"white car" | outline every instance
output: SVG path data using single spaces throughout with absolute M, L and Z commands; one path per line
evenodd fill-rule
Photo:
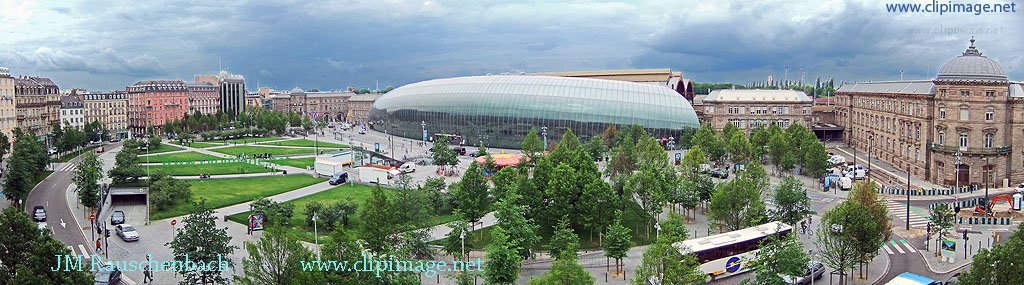
M 128 224 L 119 224 L 115 226 L 117 235 L 124 241 L 138 241 L 140 237 L 137 231 L 132 225 Z
M 1015 192 L 1018 193 L 1024 194 L 1024 183 L 1020 183 L 1015 189 Z

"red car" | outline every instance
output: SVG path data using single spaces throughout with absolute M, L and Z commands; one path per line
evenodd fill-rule
M 104 147 L 100 147 L 96 149 L 96 153 L 103 153 L 104 151 Z

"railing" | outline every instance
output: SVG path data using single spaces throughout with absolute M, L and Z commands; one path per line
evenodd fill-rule
M 950 146 L 937 144 L 933 143 L 929 143 L 928 146 L 930 150 L 941 152 L 950 153 L 955 153 L 959 151 L 964 154 L 1003 154 L 1010 153 L 1013 147 L 1009 146 L 986 148 L 973 147 L 963 148 L 956 146 Z

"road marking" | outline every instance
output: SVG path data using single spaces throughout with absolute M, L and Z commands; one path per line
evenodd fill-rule
M 66 228 L 66 224 L 63 219 L 59 219 L 61 220 L 60 225 L 63 227 L 61 228 Z
M 889 255 L 890 255 L 894 254 L 892 250 L 889 248 L 885 242 L 884 243 L 883 241 L 882 246 Z
M 898 252 L 902 254 L 906 252 L 900 247 L 898 245 L 895 241 L 891 241 L 891 240 L 889 241 Z
M 88 252 L 82 244 L 78 244 L 78 246 L 81 251 L 83 256 L 87 259 L 91 258 L 91 257 Z
M 917 251 L 905 240 L 900 240 L 903 245 L 912 253 L 916 253 Z

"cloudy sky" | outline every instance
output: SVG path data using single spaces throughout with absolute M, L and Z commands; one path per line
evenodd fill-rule
M 215 73 L 219 66 L 244 75 L 251 90 L 258 84 L 287 90 L 294 87 L 332 89 L 353 85 L 372 88 L 375 84 L 396 86 L 427 79 L 492 73 L 641 68 L 671 68 L 696 81 L 727 81 L 744 83 L 765 78 L 769 74 L 780 80 L 787 65 L 791 79 L 798 79 L 803 69 L 809 82 L 819 76 L 851 81 L 899 79 L 901 69 L 905 78 L 930 78 L 940 64 L 964 51 L 972 35 L 983 53 L 999 61 L 1014 80 L 1024 80 L 1024 2 L 1016 4 L 1017 13 L 987 14 L 900 14 L 887 12 L 881 1 L 543 1 L 437 0 L 415 1 L 390 0 L 304 1 L 70 1 L 0 0 L 0 66 L 10 67 L 12 74 L 51 76 L 63 88 L 79 87 L 94 90 L 122 89 L 135 81 L 149 79 L 192 79 L 194 74 Z M 930 0 L 885 0 L 889 3 L 930 3 Z

